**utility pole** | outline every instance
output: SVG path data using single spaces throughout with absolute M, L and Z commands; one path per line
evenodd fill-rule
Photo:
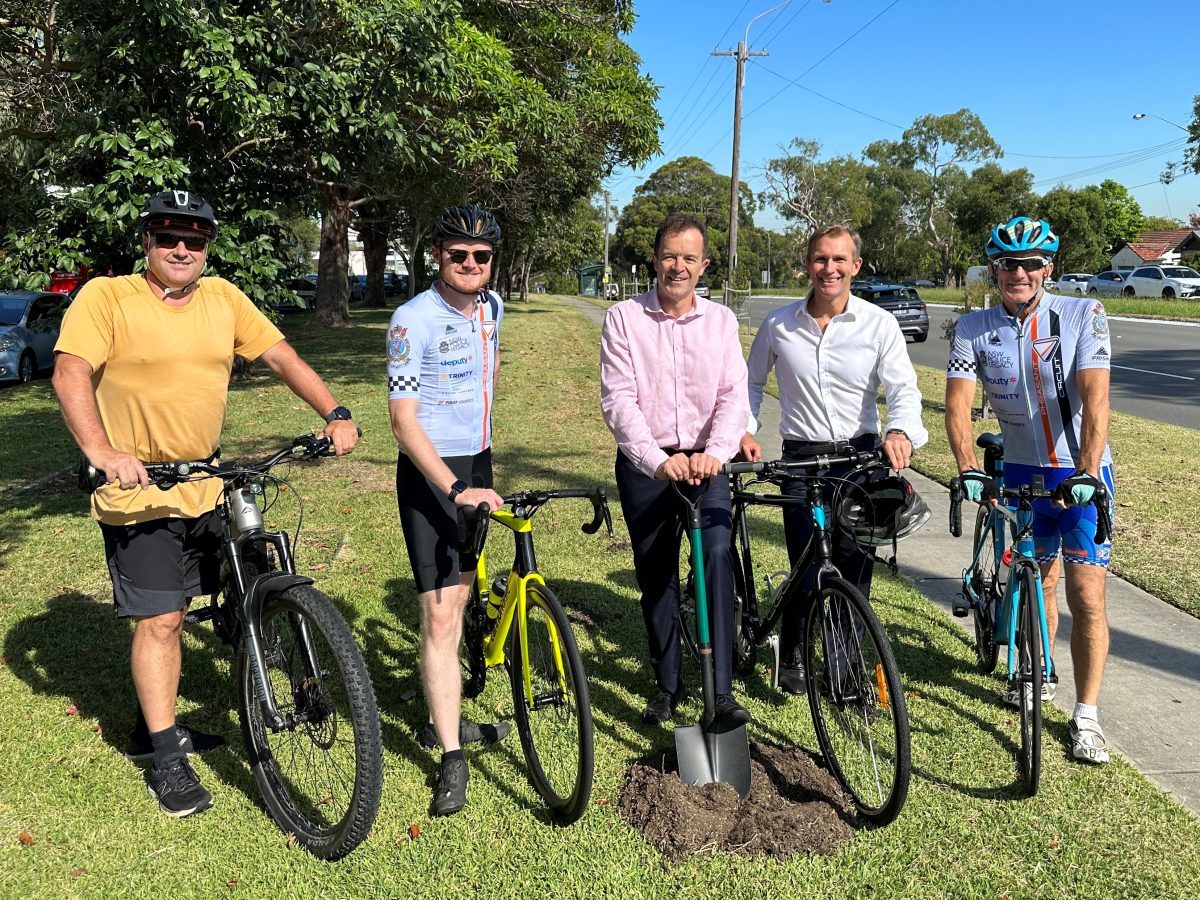
M 732 56 L 736 58 L 736 71 L 734 117 L 728 251 L 728 274 L 725 293 L 725 303 L 730 306 L 732 299 L 733 279 L 737 258 L 737 228 L 738 222 L 740 145 L 742 96 L 745 74 L 745 62 L 750 57 L 764 57 L 769 55 L 766 51 L 752 52 L 747 49 L 750 25 L 755 21 L 790 4 L 792 0 L 785 1 L 752 18 L 747 24 L 743 41 L 739 43 L 736 51 L 712 51 L 712 56 Z
M 610 197 L 609 193 L 606 189 L 603 193 L 605 204 L 604 229 L 604 253 L 602 279 L 603 291 L 603 295 L 601 299 L 607 300 L 608 296 L 609 266 L 609 231 Z

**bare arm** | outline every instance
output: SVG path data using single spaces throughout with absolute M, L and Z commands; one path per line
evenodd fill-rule
M 1077 467 L 1097 478 L 1107 440 L 1110 412 L 1109 394 L 1110 370 L 1103 368 L 1080 369 L 1077 373 L 1077 384 L 1082 404 L 1082 415 L 1080 449 L 1080 458 L 1076 461 Z
M 286 341 L 280 341 L 262 354 L 260 358 L 271 370 L 293 393 L 306 402 L 323 418 L 339 405 L 320 377 L 296 352 Z M 339 456 L 350 452 L 358 441 L 358 427 L 350 420 L 335 420 L 324 427 L 322 434 L 332 438 L 335 451 Z
M 389 413 L 392 431 L 402 452 L 409 457 L 441 496 L 447 496 L 457 477 L 443 461 L 417 418 L 420 402 L 419 398 L 389 399 Z M 459 506 L 477 506 L 485 501 L 493 510 L 503 506 L 503 498 L 491 488 L 471 487 L 457 495 L 454 502 Z
M 971 423 L 971 415 L 975 392 L 976 382 L 965 378 L 948 378 L 946 382 L 945 407 L 945 426 L 950 447 L 960 472 L 979 468 L 974 445 L 974 434 Z
M 118 481 L 122 489 L 129 489 L 137 485 L 148 489 L 149 480 L 144 466 L 136 457 L 113 448 L 100 419 L 91 378 L 92 370 L 90 364 L 82 358 L 65 352 L 57 353 L 52 382 L 57 395 L 64 421 L 80 449 L 94 467 L 103 471 L 107 482 Z

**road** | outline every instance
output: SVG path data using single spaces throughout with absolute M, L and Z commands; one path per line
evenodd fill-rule
M 1152 420 L 1200 430 L 1200 326 L 1189 323 L 1160 323 L 1112 318 L 1110 322 L 1113 351 L 1111 406 L 1117 411 Z M 929 306 L 931 326 L 928 342 L 920 344 L 910 342 L 907 347 L 913 363 L 939 369 L 945 367 L 948 345 L 943 336 L 945 323 L 954 316 L 949 306 Z M 762 296 L 751 299 L 750 324 L 756 328 L 768 311 L 796 298 Z

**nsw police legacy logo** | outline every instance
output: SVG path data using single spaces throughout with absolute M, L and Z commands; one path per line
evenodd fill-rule
M 409 358 L 411 347 L 410 341 L 407 337 L 407 328 L 403 326 L 394 326 L 389 330 L 388 339 L 388 353 L 389 361 L 403 364 L 407 362 Z

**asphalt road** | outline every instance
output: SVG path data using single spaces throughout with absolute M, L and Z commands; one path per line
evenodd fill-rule
M 1114 410 L 1152 420 L 1200 430 L 1200 326 L 1187 323 L 1162 323 L 1110 318 L 1113 350 L 1111 405 Z M 928 341 L 920 344 L 909 342 L 907 346 L 913 363 L 935 368 L 944 368 L 949 347 L 943 336 L 944 324 L 954 316 L 951 307 L 929 306 L 931 325 Z M 796 298 L 762 296 L 751 299 L 750 324 L 756 328 L 768 311 Z

